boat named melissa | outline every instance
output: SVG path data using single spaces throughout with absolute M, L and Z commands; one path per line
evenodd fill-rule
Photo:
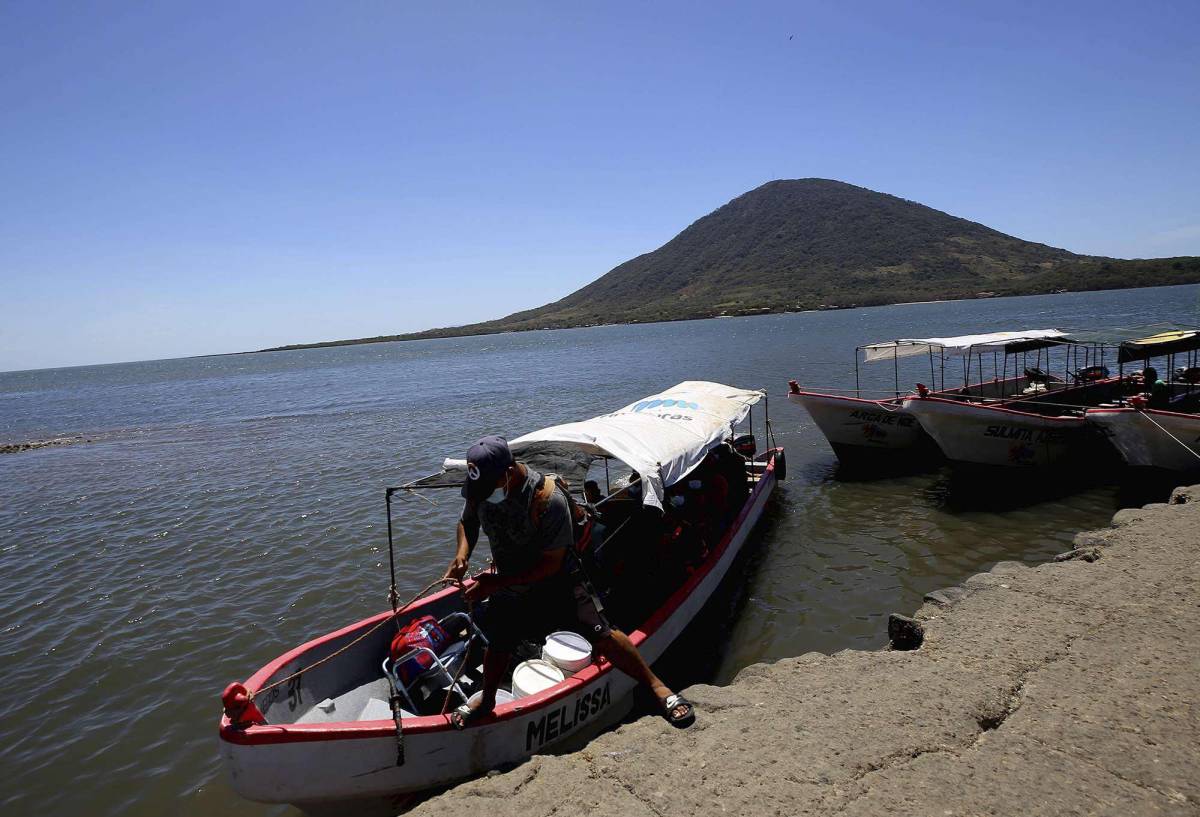
M 591 734 L 623 715 L 635 682 L 603 661 L 585 661 L 559 681 L 507 702 L 465 730 L 455 730 L 446 714 L 480 685 L 481 637 L 457 588 L 449 587 L 396 610 L 383 612 L 293 648 L 226 691 L 219 730 L 222 760 L 235 790 L 253 801 L 293 804 L 309 812 L 341 812 L 351 800 L 357 812 L 372 803 L 394 806 L 404 795 L 463 780 Z M 659 658 L 714 593 L 746 541 L 785 469 L 782 448 L 758 450 L 750 434 L 736 438 L 738 454 L 730 443 L 734 430 L 766 394 L 703 381 L 688 381 L 602 416 L 529 433 L 509 443 L 514 456 L 544 473 L 556 473 L 580 487 L 595 464 L 605 479 L 610 461 L 619 461 L 639 473 L 645 487 L 637 501 L 612 486 L 601 504 L 604 534 L 593 519 L 587 539 L 599 575 L 593 575 L 613 623 L 623 628 L 649 663 Z M 415 651 L 390 662 L 389 644 L 399 628 L 421 621 L 434 621 L 455 642 L 438 650 Z M 398 492 L 461 487 L 460 463 L 448 459 L 441 472 L 387 491 L 390 531 L 392 495 Z M 422 655 L 428 670 L 406 679 L 400 669 Z

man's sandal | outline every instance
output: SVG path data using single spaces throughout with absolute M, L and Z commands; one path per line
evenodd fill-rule
M 468 704 L 464 703 L 450 713 L 450 721 L 456 730 L 462 730 L 473 723 L 492 713 L 492 708 L 484 710 L 482 706 L 476 707 L 472 707 Z
M 685 728 L 695 721 L 695 712 L 694 705 L 681 695 L 673 694 L 662 701 L 663 717 L 672 725 L 678 728 Z M 676 710 L 682 707 L 684 712 L 677 714 Z

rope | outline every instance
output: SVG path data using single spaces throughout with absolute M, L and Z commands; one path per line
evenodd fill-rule
M 457 686 L 470 657 L 470 651 L 476 636 L 476 631 L 473 614 L 473 602 L 463 594 L 467 609 L 466 611 L 469 625 L 469 635 L 462 659 L 449 686 L 448 685 L 440 715 L 445 715 L 449 707 L 451 696 Z
M 1170 432 L 1156 421 L 1146 412 L 1139 410 L 1139 414 L 1147 419 L 1153 424 L 1178 443 L 1189 453 L 1200 459 L 1200 453 L 1198 453 L 1188 445 Z
M 345 652 L 371 635 L 397 617 L 415 602 L 433 588 L 440 585 L 449 584 L 457 586 L 460 590 L 464 587 L 460 579 L 451 579 L 443 577 L 432 582 L 401 606 L 363 633 L 339 649 L 312 664 L 255 691 L 248 692 L 248 696 L 251 702 L 259 695 L 281 686 L 299 677 L 306 672 L 320 666 Z

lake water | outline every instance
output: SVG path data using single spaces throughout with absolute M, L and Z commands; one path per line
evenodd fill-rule
M 883 339 L 1023 328 L 1099 327 L 1175 320 L 1197 323 L 1197 286 L 1000 299 L 634 326 L 620 326 L 0 374 L 0 444 L 79 433 L 91 442 L 0 456 L 0 598 L 5 642 L 0 670 L 0 762 L 8 777 L 0 795 L 2 813 L 246 815 L 287 812 L 239 800 L 220 776 L 216 734 L 220 691 L 289 647 L 386 608 L 387 566 L 383 488 L 435 470 L 485 432 L 509 435 L 606 412 L 688 378 L 767 388 L 776 439 L 787 449 L 789 470 L 738 578 L 737 615 L 705 662 L 707 679 L 723 682 L 749 663 L 816 651 L 884 645 L 887 612 L 915 610 L 925 592 L 952 584 L 1005 558 L 1035 562 L 1068 548 L 1074 532 L 1105 524 L 1122 499 L 1114 486 L 1091 487 L 1042 501 L 1024 499 L 1003 510 L 958 500 L 946 472 L 871 481 L 837 479 L 833 454 L 804 412 L 784 399 L 790 377 L 812 387 L 853 385 L 855 345 Z M 398 505 L 397 536 L 402 597 L 439 575 L 451 556 L 457 501 L 441 494 L 437 508 L 415 501 Z M 892 389 L 891 364 L 863 368 L 871 388 Z M 921 377 L 919 368 L 901 373 L 905 389 Z

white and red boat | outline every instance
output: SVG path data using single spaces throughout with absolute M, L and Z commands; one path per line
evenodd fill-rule
M 1150 409 L 1140 401 L 1138 407 L 1130 406 L 1089 408 L 1086 413 L 1086 419 L 1102 429 L 1110 442 L 1130 467 L 1178 472 L 1200 472 L 1200 413 Z
M 1138 393 L 1114 404 L 1087 409 L 1086 418 L 1101 430 L 1130 467 L 1171 472 L 1194 472 L 1200 470 L 1200 412 L 1200 332 L 1194 328 L 1170 328 L 1151 335 L 1121 342 L 1120 358 L 1121 364 L 1141 360 L 1145 366 L 1139 376 Z M 1154 358 L 1166 358 L 1167 380 L 1147 384 L 1144 376 Z M 1177 356 L 1183 354 L 1184 365 L 1176 368 Z
M 954 464 L 1011 467 L 1045 467 L 1065 463 L 1081 442 L 1085 426 L 1084 413 L 1045 415 L 998 405 L 989 405 L 929 395 L 904 398 L 903 409 L 915 416 L 949 461 Z
M 1012 395 L 994 401 L 972 395 L 951 398 L 918 388 L 918 395 L 904 398 L 902 407 L 914 415 L 950 461 L 959 465 L 1010 468 L 1104 465 L 1112 452 L 1095 429 L 1104 427 L 1105 409 L 1121 407 L 1126 392 L 1140 383 L 1140 375 L 1124 376 L 1124 364 L 1132 361 L 1166 355 L 1173 367 L 1175 353 L 1195 351 L 1200 332 L 1174 329 L 1139 338 L 1142 328 L 1074 332 L 1055 341 L 1047 351 L 1047 369 L 1051 369 L 1050 352 L 1058 349 L 1058 361 L 1064 361 L 1065 377 L 1049 381 L 1047 373 L 1037 370 L 1038 382 L 1026 393 Z M 1179 383 L 1159 383 L 1162 399 L 1169 402 L 1178 396 Z M 1111 377 L 1104 355 L 1117 349 L 1107 360 L 1123 367 Z M 1132 450 L 1140 445 L 1131 439 L 1123 444 Z M 1123 420 L 1117 419 L 1108 425 L 1111 432 Z M 1113 437 L 1110 441 L 1119 449 L 1123 446 Z M 1195 389 L 1187 385 L 1189 395 Z M 1074 358 L 1077 368 L 1070 367 Z
M 461 593 L 450 587 L 395 613 L 382 612 L 286 652 L 225 693 L 226 712 L 220 723 L 221 755 L 234 789 L 252 801 L 293 804 L 309 812 L 340 811 L 352 800 L 356 809 L 472 777 L 573 741 L 620 716 L 635 682 L 600 659 L 544 691 L 498 705 L 493 714 L 461 731 L 453 728 L 441 705 L 453 678 L 433 679 L 432 711 L 421 711 L 414 699 L 429 686 L 405 690 L 402 706 L 393 679 L 382 668 L 396 626 L 428 614 L 444 622 L 465 619 Z M 622 621 L 621 586 L 615 585 L 605 602 L 649 663 L 661 656 L 714 593 L 755 525 L 784 470 L 783 449 L 770 448 L 746 461 L 727 448 L 732 431 L 766 394 L 707 382 L 689 381 L 600 417 L 534 432 L 509 443 L 516 457 L 547 473 L 556 473 L 581 486 L 591 467 L 617 459 L 640 473 L 644 487 L 637 514 L 644 505 L 660 509 L 715 462 L 715 453 L 736 457 L 736 474 L 746 480 L 712 539 L 671 585 L 654 588 L 658 595 L 635 619 Z M 390 491 L 461 486 L 463 472 L 449 459 L 441 472 Z M 468 669 L 457 679 L 464 698 L 477 678 L 470 641 L 462 658 Z
M 804 407 L 842 462 L 876 461 L 880 458 L 906 458 L 915 463 L 938 457 L 938 449 L 915 416 L 903 406 L 906 396 L 900 392 L 901 360 L 911 365 L 921 358 L 928 358 L 930 384 L 942 384 L 930 393 L 950 399 L 960 399 L 968 395 L 979 399 L 998 400 L 1035 386 L 1040 369 L 1035 368 L 1019 375 L 1015 359 L 1012 373 L 994 366 L 997 354 L 1012 355 L 1036 351 L 1064 340 L 1066 336 L 1057 329 L 1032 329 L 961 336 L 895 340 L 866 345 L 856 348 L 854 396 L 802 389 L 796 381 L 790 381 L 789 400 Z M 893 396 L 881 399 L 862 398 L 858 358 L 860 352 L 864 362 L 892 361 L 895 382 Z M 962 357 L 963 373 L 962 384 L 946 388 L 946 359 Z M 983 380 L 984 360 L 996 369 L 991 380 Z M 976 382 L 971 380 L 976 362 L 978 369 Z

